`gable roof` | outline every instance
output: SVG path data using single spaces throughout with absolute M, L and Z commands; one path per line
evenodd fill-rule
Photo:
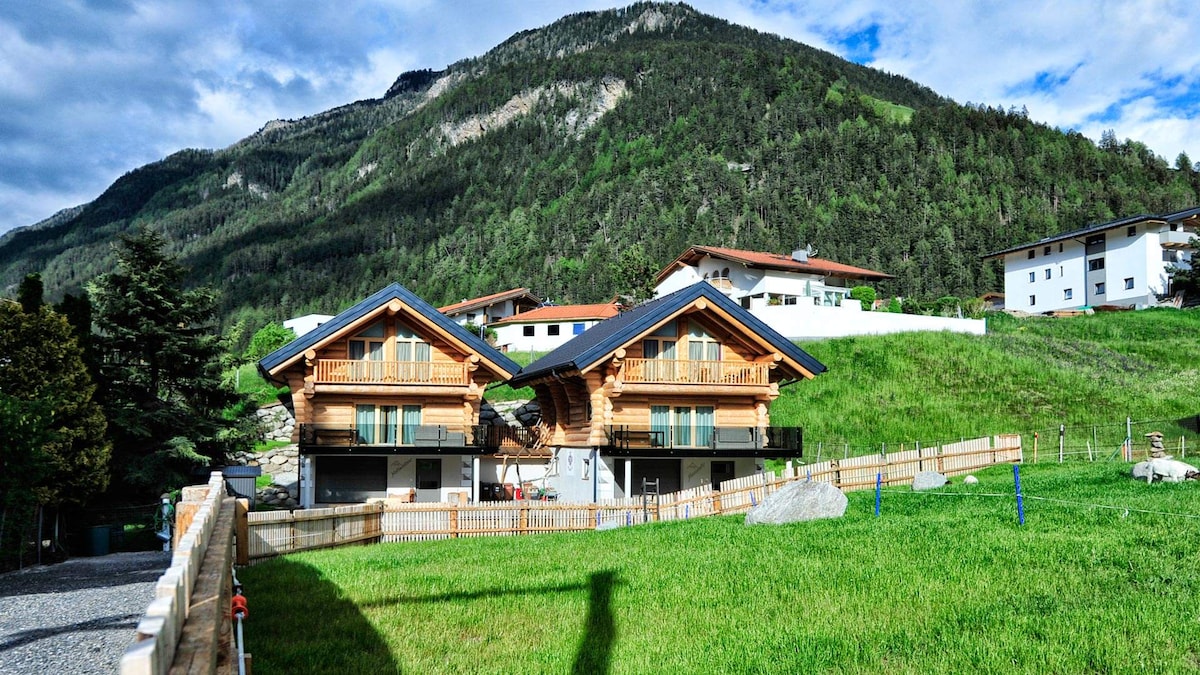
M 429 322 L 459 341 L 466 349 L 479 356 L 491 370 L 507 379 L 519 371 L 520 366 L 488 344 L 478 336 L 446 317 L 426 302 L 398 283 L 392 283 L 332 318 L 317 328 L 264 357 L 258 364 L 260 371 L 267 374 L 300 358 L 306 350 L 325 343 L 359 320 L 386 305 L 393 300 L 399 300 Z
M 602 320 L 617 316 L 619 312 L 615 303 L 602 303 L 600 304 L 570 305 L 549 305 L 540 307 L 518 314 L 507 317 L 492 323 L 493 326 L 503 324 L 537 322 L 579 320 Z
M 1150 214 L 1140 214 L 1121 218 L 1096 224 L 1091 224 L 1084 227 L 1046 237 L 1033 242 L 1010 247 L 1002 250 L 982 255 L 981 259 L 986 260 L 1037 247 L 1086 236 L 1092 234 L 1143 222 L 1176 223 L 1200 216 L 1200 207 L 1194 207 L 1184 210 L 1160 215 Z
M 692 246 L 661 271 L 656 278 L 656 283 L 660 283 L 679 265 L 694 266 L 705 256 L 723 259 L 742 264 L 749 267 L 854 279 L 879 280 L 895 278 L 888 274 L 810 256 L 807 262 L 795 261 L 788 255 L 709 246 Z
M 472 299 L 465 300 L 438 308 L 439 312 L 449 315 L 489 306 L 503 301 L 527 298 L 533 304 L 540 304 L 541 300 L 532 294 L 529 288 L 517 288 Z
M 801 369 L 815 376 L 826 370 L 824 365 L 706 282 L 699 282 L 641 305 L 598 324 L 522 369 L 509 383 L 515 387 L 552 374 L 584 370 L 596 364 L 617 349 L 630 343 L 650 331 L 702 297 L 762 338 L 774 349 Z

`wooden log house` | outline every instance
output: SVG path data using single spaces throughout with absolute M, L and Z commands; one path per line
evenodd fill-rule
M 296 426 L 292 441 L 298 442 L 301 456 L 301 506 L 336 504 L 379 498 L 437 502 L 478 499 L 479 456 L 495 454 L 500 443 L 492 427 L 478 427 L 483 391 L 490 383 L 508 380 L 520 370 L 518 365 L 399 284 L 391 284 L 261 360 L 258 368 L 269 381 L 289 387 Z
M 547 479 L 562 499 L 585 501 L 641 495 L 643 479 L 658 480 L 658 490 L 664 493 L 749 475 L 761 469 L 762 457 L 801 455 L 801 430 L 771 427 L 768 406 L 779 394 L 779 387 L 816 376 L 827 368 L 706 282 L 692 285 L 604 321 L 526 367 L 509 382 L 513 387 L 532 386 L 541 409 L 547 443 L 555 449 Z

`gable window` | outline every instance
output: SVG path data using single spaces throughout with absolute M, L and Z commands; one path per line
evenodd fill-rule
M 1073 295 L 1073 289 L 1064 289 L 1064 300 L 1071 300 Z
M 549 324 L 547 327 L 547 335 L 552 336 L 556 336 L 560 335 L 560 331 L 561 327 L 559 324 Z
M 1095 295 L 1104 295 L 1106 290 L 1104 282 L 1100 282 L 1095 284 Z
M 1124 287 L 1126 290 L 1130 290 L 1134 288 L 1134 278 L 1124 278 Z
M 430 380 L 432 376 L 431 359 L 431 346 L 403 324 L 398 322 L 396 326 L 396 359 L 398 367 L 397 379 L 403 382 L 425 382 Z
M 1047 280 L 1052 278 L 1052 273 L 1051 268 L 1046 268 L 1044 271 L 1044 275 Z
M 1035 282 L 1036 278 L 1036 273 L 1032 271 L 1031 271 L 1027 274 L 1029 274 L 1029 282 L 1031 283 Z
M 522 327 L 523 337 L 531 337 L 535 335 L 535 326 L 531 325 L 526 325 Z
M 1105 260 L 1103 257 L 1092 259 L 1088 261 L 1088 271 L 1095 271 L 1100 270 L 1105 268 Z
M 348 341 L 348 358 L 353 361 L 365 361 L 374 363 L 350 364 L 349 373 L 351 381 L 376 381 L 382 379 L 383 375 L 384 339 L 384 327 L 382 322 L 378 322 L 359 333 Z
M 580 322 L 581 323 L 573 323 L 572 328 L 572 335 L 578 335 L 582 334 L 585 330 L 585 324 Z
M 1043 255 L 1048 256 L 1051 254 L 1051 247 L 1049 246 L 1045 246 L 1043 250 Z
M 673 321 L 661 327 L 642 341 L 643 355 L 645 362 L 645 376 L 647 381 L 675 381 L 675 375 L 676 344 L 677 330 Z
M 720 374 L 721 345 L 712 335 L 708 333 L 700 323 L 694 320 L 688 320 L 688 345 L 689 381 L 696 382 L 715 382 L 719 380 Z
M 1036 255 L 1036 250 L 1031 248 L 1028 252 L 1028 259 L 1034 259 Z

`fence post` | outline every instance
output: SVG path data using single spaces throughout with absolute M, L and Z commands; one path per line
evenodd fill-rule
M 458 538 L 459 534 L 459 505 L 453 505 L 449 515 L 449 520 L 450 538 Z
M 588 513 L 589 523 L 592 527 L 594 529 L 599 527 L 598 510 L 598 506 L 594 503 L 588 505 Z
M 249 564 L 249 538 L 248 513 L 249 503 L 247 498 L 236 499 L 235 515 L 236 564 L 244 566 Z
M 1132 461 L 1133 458 L 1131 423 L 1131 419 L 1127 416 L 1126 425 L 1126 440 L 1125 438 L 1126 452 L 1125 461 Z
M 521 506 L 519 512 L 519 533 L 523 534 L 527 533 L 528 525 L 528 506 Z
M 1019 469 L 1019 465 L 1014 463 L 1013 468 L 1018 515 L 1019 525 L 1024 525 L 1023 497 L 1020 484 Z
M 712 493 L 713 510 L 715 515 L 722 515 L 722 501 L 721 497 L 722 495 L 721 491 L 717 490 Z
M 1065 431 L 1065 425 L 1060 424 L 1059 435 L 1059 447 L 1058 462 L 1061 464 L 1064 460 L 1064 453 Z
M 880 517 L 881 495 L 882 474 L 877 471 L 877 477 L 875 493 L 875 516 Z
M 1037 464 L 1038 460 L 1039 438 L 1039 433 L 1035 431 L 1034 436 L 1033 461 L 1034 464 Z

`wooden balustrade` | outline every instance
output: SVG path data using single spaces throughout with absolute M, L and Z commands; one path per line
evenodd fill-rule
M 711 360 L 686 360 L 628 358 L 622 363 L 621 378 L 628 383 L 710 384 L 764 386 L 769 384 L 769 365 L 764 363 Z
M 401 384 L 463 385 L 469 384 L 467 363 L 453 362 L 405 361 L 385 361 L 330 359 L 320 359 L 315 366 L 316 383 L 368 383 Z

